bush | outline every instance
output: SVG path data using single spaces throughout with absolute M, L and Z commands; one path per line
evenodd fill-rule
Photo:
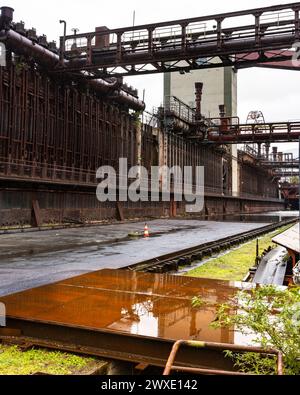
M 288 289 L 279 288 L 272 286 L 259 286 L 251 290 L 237 292 L 239 293 L 227 303 L 219 306 L 217 313 L 216 321 L 210 325 L 216 328 L 230 327 L 245 334 L 254 336 L 253 345 L 259 345 L 265 349 L 274 348 L 282 352 L 284 358 L 285 374 L 290 375 L 300 375 L 300 287 L 292 287 Z M 244 372 L 260 374 L 276 374 L 276 360 L 250 353 L 242 354 L 234 354 L 226 351 L 226 355 L 232 358 L 239 369 Z

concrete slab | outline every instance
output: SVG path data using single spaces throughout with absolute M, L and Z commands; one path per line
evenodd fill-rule
M 74 276 L 107 268 L 117 269 L 165 254 L 216 240 L 265 226 L 265 223 L 253 223 L 215 222 L 176 220 L 160 220 L 149 222 L 150 231 L 163 229 L 167 232 L 175 228 L 177 232 L 171 234 L 167 233 L 147 239 L 113 242 L 116 234 L 127 234 L 129 228 L 135 229 L 144 223 L 136 224 L 112 225 L 108 227 L 91 228 L 61 231 L 60 235 L 49 234 L 49 239 L 43 234 L 43 242 L 55 246 L 63 237 L 68 240 L 72 239 L 74 233 L 81 241 L 93 239 L 100 240 L 106 239 L 108 244 L 104 244 L 78 247 L 71 251 L 54 251 L 47 253 L 21 257 L 0 259 L 0 276 L 1 280 L 0 291 L 1 296 L 66 279 Z M 15 245 L 26 246 L 28 235 L 18 235 L 15 239 Z M 40 233 L 29 236 L 34 238 L 31 242 L 40 242 Z M 6 247 L 4 242 L 1 238 L 2 247 Z M 9 243 L 13 243 L 12 237 Z
M 210 326 L 215 317 L 219 304 L 224 303 L 242 289 L 252 289 L 254 285 L 235 282 L 228 282 L 184 277 L 166 276 L 117 270 L 102 270 L 30 290 L 0 299 L 6 306 L 8 319 L 24 320 L 35 323 L 44 323 L 68 327 L 78 327 L 96 331 L 103 330 L 174 341 L 182 339 L 229 343 L 235 343 L 235 333 L 230 329 L 213 330 Z M 193 310 L 191 301 L 194 296 L 199 296 L 204 303 L 203 307 Z

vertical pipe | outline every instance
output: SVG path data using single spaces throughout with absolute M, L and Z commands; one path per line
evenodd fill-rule
M 123 33 L 122 32 L 117 34 L 117 57 L 118 61 L 121 61 L 122 59 L 122 37 Z
M 300 28 L 299 13 L 299 9 L 296 9 L 295 12 L 295 38 L 298 39 L 300 38 Z
M 270 143 L 266 143 L 265 145 L 266 153 L 266 157 L 268 161 L 270 157 Z
M 185 51 L 186 50 L 187 38 L 187 25 L 185 24 L 183 24 L 181 25 L 182 29 L 182 51 Z
M 153 28 L 149 28 L 148 31 L 148 49 L 149 55 L 152 55 L 153 53 L 154 44 L 153 43 L 153 33 L 154 29 Z
M 255 37 L 256 45 L 259 46 L 260 44 L 260 18 L 261 14 L 259 13 L 260 14 L 255 14 Z
M 87 41 L 87 64 L 92 65 L 93 58 L 92 55 L 92 42 L 93 36 L 89 35 L 88 34 Z
M 142 124 L 139 118 L 139 113 L 136 113 L 136 121 L 135 125 L 136 133 L 136 161 L 135 165 L 136 165 L 139 167 L 143 166 L 142 165 Z M 141 175 L 140 173 L 139 176 Z
M 223 19 L 221 18 L 216 20 L 217 22 L 217 45 L 218 49 L 221 49 L 222 45 L 222 25 Z
M 67 28 L 67 24 L 65 20 L 60 20 L 59 23 L 64 25 L 64 29 L 63 36 L 61 40 L 60 47 L 60 60 L 62 64 L 64 62 L 64 58 L 66 47 L 66 38 Z
M 201 120 L 201 104 L 202 100 L 203 86 L 204 84 L 200 82 L 196 82 L 195 85 L 196 93 L 195 91 L 196 97 L 196 121 L 199 120 Z

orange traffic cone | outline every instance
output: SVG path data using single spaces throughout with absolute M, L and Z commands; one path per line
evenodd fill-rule
M 144 234 L 144 238 L 149 238 L 150 237 L 148 225 L 146 224 L 145 223 Z

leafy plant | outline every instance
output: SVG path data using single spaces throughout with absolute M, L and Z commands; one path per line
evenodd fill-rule
M 294 375 L 300 374 L 300 287 L 292 287 L 288 289 L 279 288 L 272 286 L 260 286 L 251 290 L 243 291 L 238 292 L 228 303 L 219 306 L 217 313 L 217 319 L 211 325 L 215 328 L 230 327 L 237 331 L 249 335 L 253 335 L 253 343 L 267 349 L 274 348 L 282 352 L 284 357 L 285 370 L 285 374 Z M 265 358 L 259 355 L 250 353 L 242 354 L 233 354 L 227 351 L 226 355 L 232 358 L 239 369 L 244 372 L 260 374 L 275 374 L 275 359 Z
M 241 372 L 250 374 L 249 373 L 257 375 L 275 375 L 277 372 L 277 364 L 274 356 L 270 357 L 256 353 L 252 353 L 250 352 L 242 354 L 234 353 L 231 351 L 226 351 L 225 356 L 231 358 L 234 362 L 235 367 Z

